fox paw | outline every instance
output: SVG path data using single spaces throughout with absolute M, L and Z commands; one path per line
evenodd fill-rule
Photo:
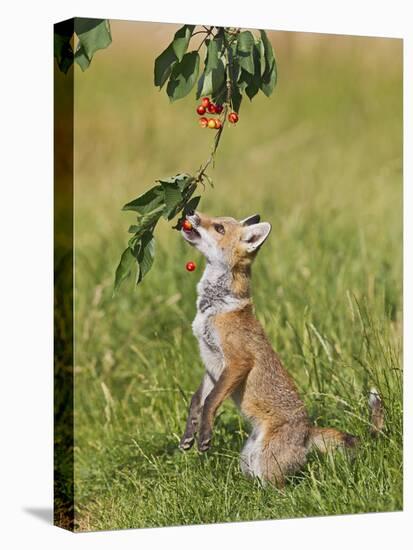
M 211 443 L 211 437 L 202 437 L 204 438 L 200 438 L 198 442 L 198 450 L 201 452 L 205 452 L 209 450 Z
M 193 446 L 194 442 L 195 439 L 193 435 L 189 435 L 188 437 L 185 433 L 184 435 L 181 439 L 179 444 L 179 448 L 184 451 L 186 451 L 190 449 Z

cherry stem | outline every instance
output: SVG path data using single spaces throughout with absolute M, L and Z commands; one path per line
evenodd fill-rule
M 229 32 L 224 30 L 223 36 L 227 59 L 227 66 L 226 71 L 227 75 L 226 82 L 227 91 L 226 100 L 224 106 L 224 113 L 222 125 L 220 126 L 214 139 L 214 142 L 210 156 L 204 164 L 200 168 L 194 181 L 203 183 L 203 177 L 206 176 L 206 170 L 214 160 L 215 156 L 227 119 L 228 110 L 231 106 L 232 94 L 232 87 L 231 76 L 233 65 L 232 51 L 230 50 L 230 46 L 225 36 L 225 32 Z M 234 33 L 229 34 L 237 34 L 238 30 Z
M 207 30 L 202 30 L 195 32 L 191 35 L 191 38 L 199 34 L 208 34 L 209 32 L 208 28 Z
M 212 33 L 212 31 L 213 27 L 211 27 L 206 31 L 200 31 L 196 33 L 194 33 L 191 37 L 195 35 L 195 34 L 202 33 L 206 32 L 206 35 L 201 42 L 197 50 L 198 53 L 200 49 L 207 39 Z

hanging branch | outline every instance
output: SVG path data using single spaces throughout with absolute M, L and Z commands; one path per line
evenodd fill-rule
M 154 82 L 161 90 L 166 84 L 166 93 L 172 103 L 188 95 L 197 82 L 196 98 L 202 100 L 197 110 L 201 126 L 216 131 L 209 156 L 194 175 L 182 173 L 172 177 L 158 180 L 155 186 L 124 206 L 123 210 L 133 210 L 138 216 L 136 225 L 130 226 L 129 231 L 132 235 L 121 257 L 115 276 L 115 291 L 135 270 L 135 283 L 139 283 L 151 268 L 154 257 L 154 230 L 161 217 L 167 220 L 179 217 L 174 228 L 179 229 L 187 211 L 197 207 L 201 197 L 193 195 L 199 184 L 205 188 L 205 178 L 212 187 L 214 183 L 206 171 L 214 164 L 217 151 L 225 128 L 228 123 L 237 124 L 242 99 L 245 94 L 250 100 L 261 90 L 268 97 L 276 85 L 276 66 L 273 50 L 265 31 L 260 30 L 260 36 L 256 37 L 249 31 L 236 28 L 210 27 L 194 32 L 195 26 L 185 25 L 176 32 L 173 40 L 155 60 L 154 73 Z M 190 40 L 198 34 L 205 34 L 197 49 L 188 51 Z M 200 52 L 203 48 L 205 52 L 201 71 Z

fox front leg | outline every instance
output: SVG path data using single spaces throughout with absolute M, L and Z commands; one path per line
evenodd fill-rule
M 198 447 L 199 451 L 204 452 L 209 449 L 212 436 L 213 423 L 217 410 L 224 400 L 233 393 L 240 383 L 243 377 L 243 373 L 239 371 L 235 371 L 227 367 L 222 373 L 220 377 L 206 399 L 202 410 L 200 427 L 198 441 Z
M 214 386 L 212 379 L 206 374 L 197 390 L 192 396 L 187 419 L 185 431 L 180 441 L 179 446 L 180 450 L 187 450 L 191 448 L 194 442 L 196 433 L 198 428 L 203 406 L 206 398 Z

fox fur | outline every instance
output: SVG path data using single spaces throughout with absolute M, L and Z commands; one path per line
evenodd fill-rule
M 189 450 L 197 437 L 199 451 L 207 451 L 211 443 L 214 419 L 218 408 L 227 397 L 231 396 L 242 413 L 251 422 L 252 430 L 241 453 L 241 469 L 246 474 L 283 487 L 286 476 L 295 472 L 305 464 L 311 449 L 327 452 L 338 447 L 347 448 L 355 447 L 358 441 L 356 437 L 332 428 L 322 428 L 313 426 L 294 382 L 283 366 L 254 313 L 251 297 L 251 266 L 258 251 L 270 233 L 272 226 L 255 215 L 240 221 L 227 217 L 210 217 L 199 212 L 188 212 L 187 217 L 193 227 L 190 231 L 182 229 L 184 239 L 199 250 L 206 258 L 206 267 L 197 287 L 197 313 L 192 326 L 194 334 L 198 340 L 200 352 L 206 371 L 198 388 L 191 400 L 185 431 L 180 442 L 180 449 Z M 374 401 L 377 418 L 379 398 L 375 396 Z

